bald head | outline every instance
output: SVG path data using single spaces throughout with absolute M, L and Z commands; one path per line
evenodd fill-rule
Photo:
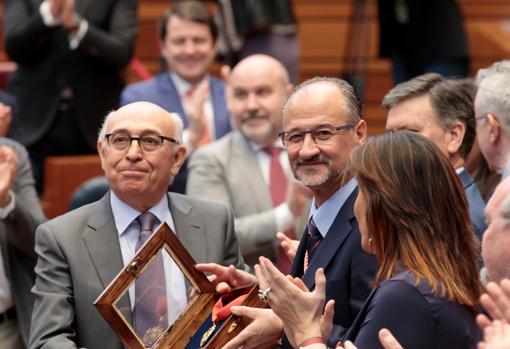
M 232 70 L 230 78 L 239 79 L 245 79 L 250 76 L 260 75 L 267 76 L 271 75 L 275 77 L 275 80 L 285 86 L 289 85 L 289 77 L 286 69 L 281 62 L 270 56 L 262 54 L 256 54 L 247 57 L 240 61 Z
M 178 114 L 169 112 L 155 104 L 148 102 L 136 102 L 125 105 L 114 111 L 112 111 L 106 116 L 104 120 L 98 136 L 98 143 L 102 142 L 107 132 L 108 126 L 114 118 L 121 118 L 128 117 L 131 115 L 135 115 L 141 118 L 149 117 L 150 118 L 158 117 L 167 118 L 172 126 L 173 131 L 171 136 L 180 143 L 182 144 L 183 123 L 181 118 Z
M 273 143 L 281 129 L 280 109 L 291 87 L 286 69 L 280 62 L 270 56 L 258 54 L 245 58 L 234 67 L 228 79 L 226 94 L 229 112 L 241 133 L 251 141 L 262 146 L 267 146 Z
M 101 130 L 97 148 L 104 172 L 113 193 L 124 203 L 141 212 L 145 211 L 152 207 L 164 197 L 172 178 L 176 176 L 186 156 L 186 148 L 175 139 L 182 137 L 182 123 L 176 113 L 172 114 L 154 104 L 146 102 L 137 102 L 125 106 L 109 114 L 106 119 Z M 111 135 L 106 139 L 106 134 Z

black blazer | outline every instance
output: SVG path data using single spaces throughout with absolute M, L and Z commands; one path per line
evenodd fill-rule
M 457 303 L 433 295 L 429 284 L 423 279 L 417 286 L 415 276 L 409 271 L 405 271 L 386 281 L 370 294 L 353 325 L 342 340 L 351 340 L 359 348 L 383 349 L 378 339 L 378 331 L 383 328 L 388 328 L 396 337 L 404 348 L 411 349 L 453 348 L 460 349 L 475 348 L 481 334 L 475 322 L 475 314 L 465 307 Z
M 4 0 L 4 29 L 6 50 L 10 58 L 18 63 L 18 70 L 10 77 L 9 90 L 16 96 L 19 109 L 18 117 L 19 131 L 13 136 L 27 146 L 34 144 L 47 132 L 55 118 L 62 90 L 66 87 L 71 87 L 74 92 L 74 102 L 79 126 L 89 146 L 95 148 L 98 130 L 102 120 L 107 113 L 118 106 L 119 97 L 124 84 L 121 75 L 121 70 L 126 67 L 132 57 L 137 30 L 137 8 L 138 0 L 76 0 L 76 11 L 89 22 L 88 31 L 76 50 L 70 50 L 67 32 L 59 26 L 51 28 L 44 25 L 39 9 L 42 0 Z
M 361 240 L 357 222 L 354 215 L 354 203 L 358 192 L 357 188 L 339 210 L 333 223 L 325 238 L 320 244 L 305 274 L 303 271 L 307 231 L 304 233 L 297 251 L 291 273 L 294 277 L 301 277 L 308 288 L 312 290 L 315 286 L 315 273 L 318 268 L 324 268 L 326 279 L 326 300 L 335 299 L 334 328 L 332 338 L 339 338 L 350 327 L 371 291 L 373 279 L 377 269 L 375 259 L 361 250 Z
M 397 21 L 395 8 L 397 0 L 378 0 L 380 35 L 380 56 L 390 58 L 395 55 L 410 64 L 424 64 L 436 60 L 445 60 L 461 58 L 467 59 L 469 55 L 467 40 L 463 25 L 462 15 L 455 0 L 403 0 L 408 9 L 409 23 L 401 23 Z

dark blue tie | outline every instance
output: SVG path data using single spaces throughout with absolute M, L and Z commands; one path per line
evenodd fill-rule
M 306 249 L 308 257 L 307 264 L 311 263 L 312 260 L 315 253 L 316 252 L 319 245 L 323 238 L 314 221 L 313 222 L 313 217 L 312 215 L 308 224 L 308 231 L 307 236 Z

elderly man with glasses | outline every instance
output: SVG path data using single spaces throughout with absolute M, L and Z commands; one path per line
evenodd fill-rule
M 54 347 L 123 348 L 122 344 L 106 322 L 94 308 L 93 302 L 123 267 L 133 258 L 145 235 L 150 235 L 158 224 L 166 221 L 195 260 L 245 268 L 234 232 L 233 217 L 230 211 L 223 206 L 191 199 L 167 191 L 171 177 L 176 175 L 185 157 L 186 150 L 182 143 L 182 122 L 177 114 L 170 113 L 151 103 L 139 102 L 122 107 L 108 115 L 100 132 L 97 147 L 111 190 L 101 200 L 73 211 L 39 226 L 36 233 L 36 250 L 38 257 L 36 269 L 36 282 L 33 290 L 35 301 L 30 339 L 30 348 Z M 146 291 L 166 298 L 162 304 L 147 301 L 139 291 L 143 286 L 136 280 L 134 289 L 120 299 L 116 305 L 121 309 L 129 309 L 124 315 L 147 346 L 152 346 L 150 335 L 156 327 L 163 326 L 165 330 L 186 306 L 188 294 L 185 277 L 169 258 L 154 259 L 149 267 L 154 278 L 147 283 L 159 284 L 157 290 Z M 154 326 L 152 315 L 161 315 Z M 159 314 L 151 305 L 160 309 Z

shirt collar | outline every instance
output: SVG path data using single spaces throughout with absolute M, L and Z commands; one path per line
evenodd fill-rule
M 264 147 L 254 142 L 247 138 L 245 139 L 247 139 L 250 146 L 255 153 L 256 153 L 265 149 L 267 147 Z M 280 139 L 279 138 L 274 141 L 273 146 L 277 148 L 281 148 L 282 150 L 286 150 L 285 149 Z
M 126 231 L 129 226 L 142 212 L 135 209 L 124 202 L 111 190 L 110 201 L 115 223 L 119 236 L 120 236 Z M 150 212 L 159 219 L 160 222 L 167 222 L 171 228 L 175 231 L 172 217 L 169 209 L 167 196 L 165 194 L 157 204 L 148 210 Z
M 357 182 L 354 177 L 339 189 L 319 207 L 316 207 L 315 200 L 312 201 L 310 216 L 313 216 L 314 222 L 322 236 L 325 237 L 332 225 L 340 209 L 345 203 L 346 201 L 353 192 L 357 186 Z
M 191 84 L 187 81 L 183 79 L 177 74 L 174 72 L 169 72 L 170 76 L 176 88 L 178 93 L 180 96 L 184 96 L 194 85 Z M 209 75 L 206 75 L 202 81 L 199 84 L 203 81 L 209 79 Z
M 460 167 L 455 170 L 457 175 L 460 175 L 464 170 L 464 166 L 462 166 Z

